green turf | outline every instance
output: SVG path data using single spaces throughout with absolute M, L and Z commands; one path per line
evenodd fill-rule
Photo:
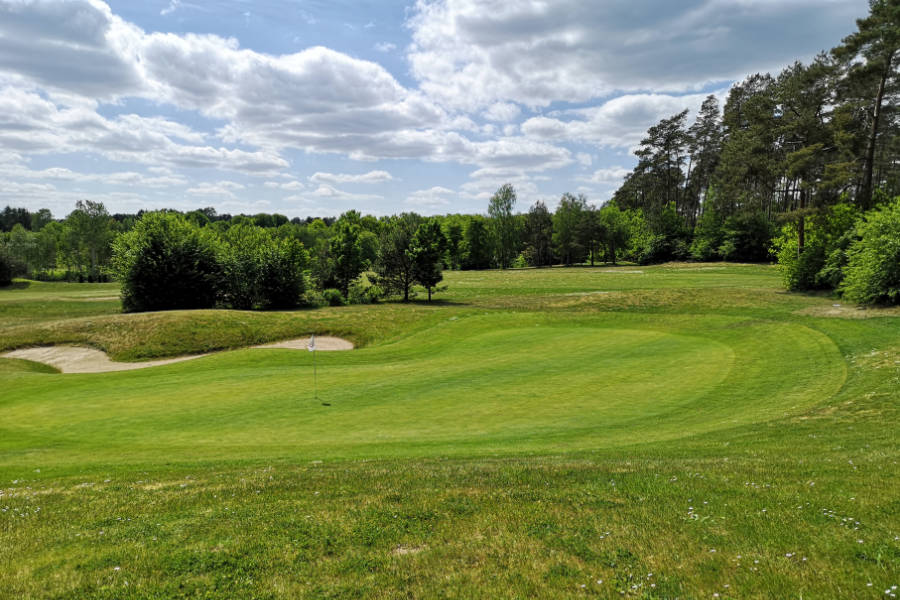
M 205 351 L 303 335 L 312 331 L 345 335 L 363 346 L 349 353 L 317 353 L 319 402 L 312 395 L 312 353 L 277 349 L 231 350 L 186 362 L 134 371 L 85 375 L 55 374 L 26 361 L 0 360 L 0 548 L 0 588 L 13 597 L 169 598 L 366 597 L 728 597 L 877 598 L 900 582 L 900 513 L 896 427 L 900 384 L 900 318 L 890 311 L 846 312 L 830 298 L 783 293 L 773 268 L 737 265 L 661 265 L 445 274 L 449 288 L 438 303 L 389 304 L 276 313 L 209 311 L 116 315 L 109 308 L 112 287 L 41 284 L 0 292 L 0 348 L 73 341 L 107 349 L 120 358 L 146 358 Z

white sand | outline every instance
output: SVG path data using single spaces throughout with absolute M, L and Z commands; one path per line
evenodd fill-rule
M 88 347 L 59 345 L 55 346 L 19 349 L 0 355 L 1 357 L 24 359 L 51 365 L 64 373 L 98 373 L 139 369 L 185 361 L 209 355 L 203 354 L 140 362 L 116 362 L 111 360 L 105 352 Z M 339 351 L 352 350 L 355 346 L 350 342 L 340 338 L 324 336 L 316 338 L 316 351 Z M 273 348 L 307 350 L 309 337 L 256 346 L 253 348 Z
M 355 346 L 350 342 L 341 338 L 326 336 L 316 336 L 315 341 L 317 351 L 339 351 L 352 350 Z M 254 346 L 254 348 L 275 348 L 308 350 L 309 337 L 298 339 L 285 341 L 262 345 Z

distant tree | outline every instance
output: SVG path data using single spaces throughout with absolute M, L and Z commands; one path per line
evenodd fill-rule
M 31 214 L 31 230 L 35 232 L 39 232 L 48 224 L 53 221 L 52 213 L 48 208 L 43 208 Z
M 578 237 L 580 245 L 587 251 L 591 266 L 599 259 L 600 251 L 604 241 L 605 233 L 605 227 L 598 210 L 594 205 L 585 205 L 581 223 L 578 229 Z
M 495 247 L 494 257 L 499 267 L 505 269 L 510 267 L 515 257 L 518 238 L 514 210 L 516 202 L 516 192 L 511 184 L 503 184 L 490 199 L 488 211 Z
M 77 257 L 77 262 L 82 268 L 87 267 L 87 274 L 90 279 L 97 279 L 100 275 L 100 269 L 108 263 L 111 252 L 111 244 L 115 234 L 113 222 L 103 203 L 85 200 L 76 202 L 76 209 L 66 217 L 66 224 L 70 233 L 70 244 Z
M 413 275 L 416 282 L 426 288 L 429 303 L 434 289 L 443 278 L 442 271 L 447 242 L 441 228 L 440 223 L 436 218 L 430 218 L 419 225 L 412 239 L 410 251 L 413 264 Z
M 475 216 L 469 223 L 465 233 L 465 246 L 466 250 L 465 259 L 463 262 L 463 268 L 470 269 L 486 269 L 491 267 L 492 252 L 490 234 L 482 217 Z
M 614 203 L 609 203 L 600 209 L 600 218 L 604 228 L 605 242 L 607 250 L 607 255 L 606 260 L 615 264 L 618 253 L 627 247 L 630 237 L 630 229 L 627 217 Z
M 330 255 L 332 259 L 334 275 L 341 293 L 347 298 L 350 285 L 364 270 L 367 266 L 361 239 L 362 231 L 358 221 L 358 213 L 353 211 L 344 214 L 335 224 L 335 234 L 330 243 Z
M 379 247 L 379 252 L 376 268 L 378 283 L 386 293 L 402 295 L 404 303 L 409 301 L 409 292 L 415 281 L 415 264 L 411 250 L 415 234 L 422 219 L 416 213 L 404 213 L 387 221 L 382 230 Z
M 221 269 L 217 259 L 217 246 L 211 232 L 198 228 L 180 214 L 163 212 L 145 212 L 132 230 L 118 237 L 114 243 L 112 264 L 121 284 L 123 311 L 128 312 L 159 310 L 209 308 L 214 306 L 218 295 Z
M 858 101 L 865 109 L 865 150 L 861 161 L 863 166 L 857 201 L 863 209 L 871 208 L 875 181 L 876 148 L 884 129 L 884 115 L 885 101 L 897 93 L 900 80 L 900 3 L 895 0 L 870 0 L 870 11 L 868 17 L 857 20 L 857 31 L 848 36 L 832 52 L 844 65 L 846 75 L 841 101 Z M 896 104 L 891 110 L 896 114 Z
M 14 275 L 12 262 L 9 256 L 4 243 L 0 239 L 0 287 L 10 286 Z
M 218 257 L 221 267 L 220 291 L 224 301 L 235 309 L 248 310 L 252 309 L 261 302 L 260 283 L 263 265 L 262 248 L 270 241 L 264 230 L 259 227 L 243 223 L 232 227 L 222 234 Z M 189 214 L 185 218 L 193 224 L 197 215 Z
M 564 265 L 571 265 L 582 260 L 584 256 L 584 248 L 581 243 L 579 233 L 585 213 L 587 209 L 586 200 L 583 196 L 576 197 L 569 193 L 564 193 L 553 216 L 553 241 L 556 253 Z
M 27 209 L 23 208 L 14 208 L 7 205 L 0 214 L 0 231 L 10 232 L 17 223 L 27 229 L 31 229 L 31 215 Z
M 683 211 L 690 227 L 694 227 L 701 214 L 711 183 L 712 178 L 719 161 L 723 136 L 721 117 L 718 99 L 715 95 L 709 95 L 703 102 L 697 117 L 687 132 L 687 144 L 689 159 L 685 181 L 685 188 L 682 201 Z
M 464 247 L 463 240 L 463 227 L 457 218 L 445 223 L 445 236 L 447 240 L 447 259 L 449 268 L 456 270 L 461 268 L 463 261 L 463 251 Z
M 308 263 L 308 254 L 299 241 L 292 238 L 271 238 L 261 247 L 261 267 L 259 277 L 259 294 L 261 307 L 269 309 L 285 309 L 297 307 L 305 290 L 304 271 Z
M 529 210 L 525 217 L 524 233 L 526 246 L 532 265 L 537 267 L 548 266 L 552 264 L 553 225 L 553 217 L 543 202 L 537 201 Z

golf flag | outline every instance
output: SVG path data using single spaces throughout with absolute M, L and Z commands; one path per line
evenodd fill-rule
M 308 351 L 313 352 L 316 350 L 315 343 L 315 335 L 313 334 L 310 339 L 308 343 Z

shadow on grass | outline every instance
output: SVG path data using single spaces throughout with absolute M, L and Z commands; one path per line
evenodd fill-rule
M 0 286 L 0 290 L 18 290 L 25 289 L 31 286 L 32 282 L 27 280 L 23 280 L 17 279 L 10 284 L 5 286 Z

